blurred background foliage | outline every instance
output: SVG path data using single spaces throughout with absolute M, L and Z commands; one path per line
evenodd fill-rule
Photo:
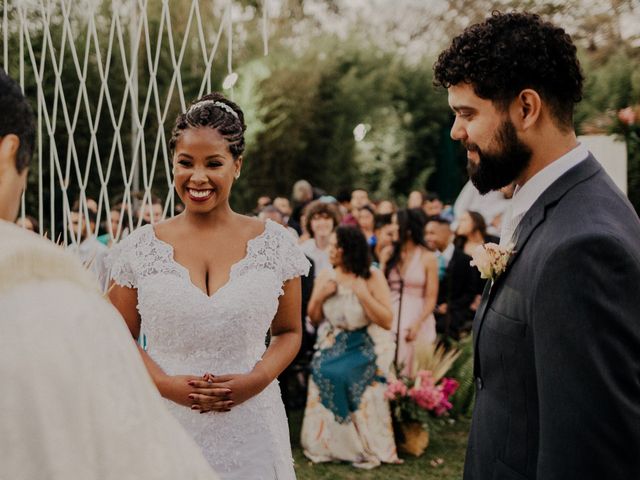
M 411 189 L 435 190 L 447 201 L 454 200 L 465 180 L 465 156 L 447 135 L 452 122 L 445 91 L 432 87 L 432 65 L 439 51 L 469 23 L 481 20 L 493 10 L 529 9 L 565 26 L 576 41 L 587 78 L 584 99 L 579 105 L 575 117 L 578 133 L 621 133 L 627 140 L 630 133 L 615 120 L 618 110 L 640 103 L 640 42 L 637 0 L 602 0 L 593 2 L 524 0 L 520 1 L 458 0 L 427 2 L 415 0 L 275 0 L 269 3 L 269 56 L 263 55 L 262 1 L 236 1 L 232 10 L 234 19 L 233 68 L 239 78 L 233 89 L 225 91 L 246 111 L 248 129 L 244 171 L 233 197 L 234 206 L 243 212 L 251 209 L 260 194 L 289 196 L 292 184 L 301 177 L 332 194 L 357 186 L 370 190 L 372 197 L 404 199 Z M 82 167 L 92 163 L 96 150 L 102 159 L 113 158 L 121 148 L 126 159 L 132 138 L 125 65 L 131 56 L 129 45 L 113 49 L 109 56 L 90 55 L 88 64 L 82 64 L 85 49 L 109 44 L 115 2 L 102 1 L 95 16 L 97 36 L 88 35 L 84 8 L 74 7 L 69 19 L 74 28 L 75 45 L 62 41 L 63 19 L 61 2 L 49 2 L 51 41 L 65 54 L 56 69 L 43 47 L 47 36 L 39 26 L 43 11 L 33 10 L 31 47 L 45 80 L 44 94 L 49 105 L 60 92 L 55 72 L 58 68 L 65 101 L 58 100 L 56 112 L 49 112 L 56 138 L 55 153 L 44 138 L 42 162 L 33 169 L 26 210 L 34 210 L 39 188 L 47 199 L 51 183 L 38 184 L 39 169 L 47 179 L 56 154 L 68 170 L 74 168 L 70 158 L 77 156 Z M 174 118 L 182 108 L 168 44 L 172 40 L 178 53 L 182 47 L 192 0 L 169 1 L 172 38 L 161 28 L 166 2 L 147 0 L 149 43 L 140 36 L 138 60 L 146 63 L 146 48 L 159 60 L 154 82 L 148 68 L 141 68 L 136 81 L 141 112 L 150 101 L 143 123 L 145 131 L 163 132 L 155 142 L 145 143 L 135 154 L 147 173 L 154 168 L 154 191 L 166 196 L 170 184 L 169 173 L 161 160 Z M 217 57 L 203 86 L 201 37 L 195 29 L 186 39 L 180 78 L 186 102 L 198 97 L 204 86 L 219 91 L 227 71 L 227 38 L 221 35 Z M 211 32 L 201 32 L 212 43 L 224 17 L 224 2 L 198 2 L 204 25 L 212 25 Z M 628 194 L 640 211 L 640 149 L 630 146 Z M 18 78 L 19 55 L 31 55 L 14 30 L 9 37 L 9 73 Z M 115 160 L 110 167 L 109 195 L 121 194 L 125 174 Z M 77 105 L 85 103 L 99 122 L 92 127 L 100 133 L 92 145 L 90 120 Z M 37 92 L 32 73 L 25 72 L 25 93 L 35 100 Z M 87 175 L 87 195 L 98 196 L 99 186 L 97 175 Z M 13 2 L 8 2 L 9 29 L 16 29 L 18 14 Z M 167 108 L 164 117 L 156 115 L 155 103 Z M 88 77 L 86 94 L 78 78 Z M 68 142 L 68 122 L 75 142 Z M 116 130 L 123 141 L 113 143 Z M 110 105 L 103 90 L 109 90 Z

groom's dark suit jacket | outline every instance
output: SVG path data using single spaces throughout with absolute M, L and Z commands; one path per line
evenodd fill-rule
M 477 393 L 464 474 L 464 480 L 640 480 L 640 221 L 630 204 L 593 157 L 589 156 L 551 185 L 528 211 L 517 229 L 516 250 L 505 273 L 490 287 L 489 281 L 474 321 L 475 367 Z

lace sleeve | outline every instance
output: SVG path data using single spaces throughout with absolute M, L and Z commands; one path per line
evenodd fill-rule
M 131 256 L 129 251 L 130 239 L 128 238 L 113 246 L 104 261 L 109 281 L 113 280 L 120 286 L 131 288 L 137 288 L 137 283 L 135 274 L 131 264 Z
M 311 264 L 295 241 L 294 237 L 281 226 L 279 234 L 280 270 L 281 281 L 285 282 L 295 277 L 307 275 L 309 271 Z

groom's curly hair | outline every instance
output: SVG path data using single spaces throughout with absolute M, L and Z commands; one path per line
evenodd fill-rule
M 582 99 L 583 75 L 576 54 L 576 48 L 570 37 L 563 29 L 543 20 L 536 14 L 515 12 L 509 13 L 494 12 L 484 22 L 470 26 L 461 34 L 454 38 L 450 46 L 440 54 L 434 66 L 434 85 L 447 88 L 462 82 L 469 83 L 479 97 L 493 101 L 499 109 L 505 110 L 523 89 L 530 88 L 536 91 L 549 106 L 558 126 L 565 129 L 572 126 L 574 105 Z

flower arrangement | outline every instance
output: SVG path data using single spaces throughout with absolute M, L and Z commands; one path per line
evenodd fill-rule
M 443 377 L 446 372 L 457 358 L 460 352 L 454 350 L 447 351 L 441 346 L 429 345 L 416 346 L 414 363 L 411 376 L 403 376 L 389 382 L 385 396 L 390 402 L 394 421 L 399 432 L 399 447 L 403 450 L 416 456 L 421 455 L 429 444 L 429 431 L 434 429 L 434 419 L 447 416 L 453 406 L 450 399 L 460 385 L 455 379 Z
M 427 370 L 419 370 L 414 380 L 405 376 L 390 382 L 385 393 L 386 398 L 390 400 L 392 404 L 394 416 L 400 423 L 411 422 L 420 423 L 424 428 L 428 428 L 431 417 L 444 417 L 452 407 L 449 398 L 454 394 L 458 387 L 458 382 L 450 378 L 443 378 L 437 384 L 434 378 L 432 372 Z

